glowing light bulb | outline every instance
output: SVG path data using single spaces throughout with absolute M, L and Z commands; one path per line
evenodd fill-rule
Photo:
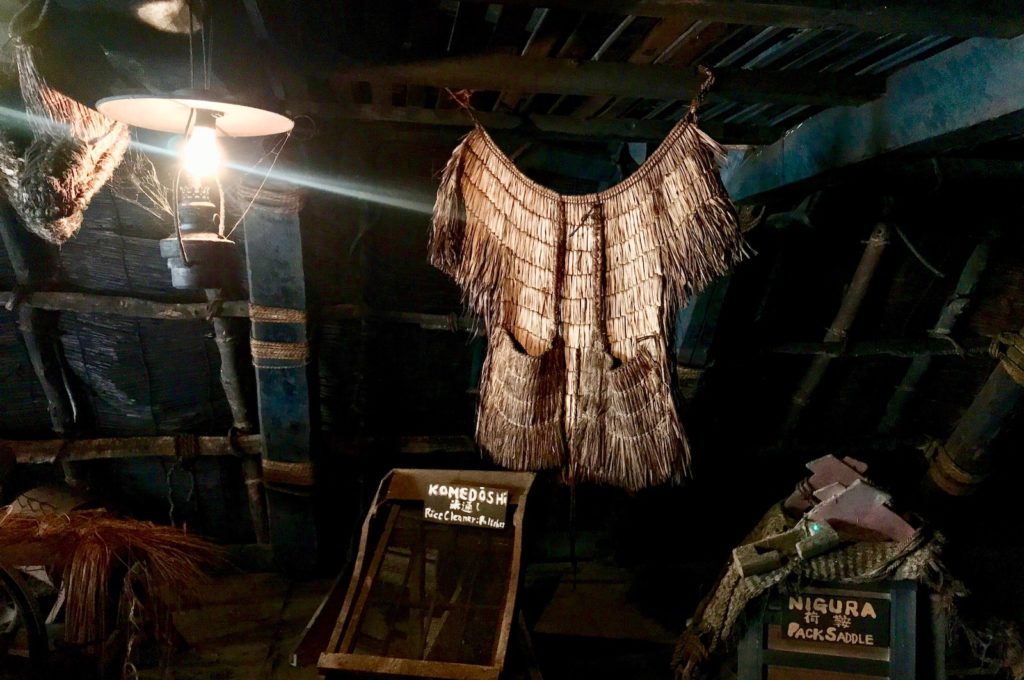
M 219 169 L 221 158 L 220 150 L 212 119 L 209 124 L 196 123 L 184 145 L 181 158 L 183 169 L 194 177 L 203 178 L 215 175 Z

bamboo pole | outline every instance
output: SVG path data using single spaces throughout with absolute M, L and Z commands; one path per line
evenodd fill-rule
M 844 339 L 858 312 L 888 241 L 888 226 L 880 222 L 875 227 L 866 244 L 863 254 L 849 286 L 832 323 L 825 335 L 824 342 L 828 343 L 839 342 Z M 830 355 L 816 355 L 792 398 L 790 409 L 783 427 L 783 436 L 788 435 L 796 426 L 804 409 L 823 378 L 832 359 Z
M 949 336 L 957 320 L 969 303 L 979 280 L 987 265 L 990 247 L 995 237 L 995 232 L 989 232 L 975 248 L 965 265 L 954 290 L 945 304 L 935 325 L 929 334 L 935 338 L 948 338 L 941 341 L 952 346 Z M 895 389 L 887 405 L 885 413 L 877 429 L 882 433 L 889 433 L 899 424 L 906 406 L 920 381 L 931 365 L 932 354 L 917 354 L 912 360 L 900 383 Z M 987 350 L 987 346 L 981 349 Z
M 935 489 L 951 496 L 962 496 L 971 494 L 988 475 L 991 466 L 992 444 L 1024 397 L 1024 384 L 1012 376 L 1001 361 L 993 370 L 962 416 L 953 431 L 944 443 L 937 443 L 932 446 L 932 460 L 925 482 L 925 490 L 933 497 Z
M 879 356 L 891 356 L 909 358 L 943 356 L 975 356 L 987 353 L 992 339 L 984 336 L 959 340 L 955 344 L 950 340 L 934 337 L 914 339 L 887 339 L 852 342 L 833 341 L 817 342 L 793 342 L 781 343 L 764 348 L 761 352 L 773 354 L 806 355 L 824 356 L 830 358 L 859 358 Z

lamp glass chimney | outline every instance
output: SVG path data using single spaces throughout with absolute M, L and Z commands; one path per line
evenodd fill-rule
M 215 127 L 216 122 L 213 113 L 209 111 L 197 110 L 195 116 L 195 121 L 183 147 L 181 159 L 183 169 L 197 180 L 213 176 L 218 172 L 221 164 L 221 155 Z

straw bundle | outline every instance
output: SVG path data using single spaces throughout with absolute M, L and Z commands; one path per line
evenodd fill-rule
M 103 511 L 78 511 L 67 513 L 49 513 L 33 516 L 18 514 L 9 505 L 0 515 L 0 545 L 10 545 L 42 543 L 52 550 L 51 564 L 58 569 L 66 596 L 65 638 L 68 643 L 91 645 L 103 642 L 112 633 L 111 580 L 119 576 L 125 577 L 121 587 L 133 588 L 130 578 L 143 576 L 153 587 L 148 590 L 151 598 L 160 593 L 186 594 L 206 578 L 203 569 L 216 561 L 215 548 L 201 539 L 171 527 L 114 517 Z
M 537 184 L 521 173 L 479 125 L 461 141 L 444 170 L 435 208 L 430 245 L 431 262 L 452 277 L 463 290 L 467 305 L 487 321 L 491 340 L 489 366 L 513 362 L 498 330 L 503 330 L 531 357 L 545 356 L 561 343 L 565 356 L 561 364 L 548 359 L 531 368 L 565 372 L 547 381 L 533 375 L 527 383 L 544 389 L 532 397 L 520 395 L 524 413 L 552 412 L 540 404 L 558 384 L 564 396 L 562 429 L 568 443 L 568 466 L 573 476 L 615 484 L 633 489 L 676 478 L 687 468 L 688 452 L 669 387 L 669 360 L 665 339 L 674 314 L 692 295 L 746 254 L 734 211 L 716 170 L 720 148 L 689 120 L 683 120 L 632 177 L 600 193 L 565 196 Z M 488 412 L 498 401 L 481 399 L 479 441 L 499 463 L 518 468 L 546 467 L 552 459 L 535 454 L 549 445 L 523 441 L 542 429 L 523 429 L 500 435 L 501 416 Z M 494 395 L 509 372 L 491 370 L 483 389 Z M 617 360 L 626 363 L 621 369 L 600 366 Z M 654 337 L 653 346 L 641 350 L 642 341 Z
M 94 195 L 106 182 L 122 159 L 129 142 L 128 128 L 73 100 L 49 86 L 36 67 L 30 46 L 16 38 L 15 54 L 22 94 L 33 139 L 22 154 L 12 140 L 0 140 L 0 185 L 28 231 L 52 243 L 61 244 L 76 234 L 82 222 L 82 215 Z

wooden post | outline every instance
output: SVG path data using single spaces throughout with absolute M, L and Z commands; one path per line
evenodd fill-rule
M 317 542 L 312 499 L 313 473 L 311 456 L 312 442 L 310 391 L 307 368 L 309 354 L 306 325 L 306 296 L 298 213 L 301 207 L 301 196 L 293 189 L 278 185 L 255 186 L 243 183 L 238 193 L 243 206 L 253 200 L 244 222 L 252 327 L 251 350 L 256 371 L 260 427 L 264 444 L 263 473 L 268 505 L 270 536 L 278 564 L 290 570 L 303 571 L 314 567 L 317 557 Z
M 7 309 L 16 310 L 19 328 L 34 371 L 46 397 L 53 430 L 60 435 L 67 433 L 74 427 L 76 411 L 67 381 L 67 370 L 62 350 L 56 335 L 56 314 L 20 304 L 13 298 L 8 302 Z M 19 223 L 16 213 L 5 199 L 0 204 L 0 235 L 13 267 L 17 284 L 23 293 L 52 283 L 58 259 L 57 249 L 24 230 Z
M 873 231 L 866 245 L 861 259 L 834 319 L 825 336 L 825 342 L 837 342 L 845 339 L 848 330 L 856 316 L 888 240 L 888 226 L 880 222 Z M 827 355 L 817 355 L 813 360 L 798 389 L 792 398 L 790 410 L 783 428 L 783 434 L 787 435 L 796 427 L 803 410 L 823 378 L 832 358 Z
M 948 338 L 957 319 L 969 303 L 975 288 L 987 264 L 990 247 L 995 235 L 991 231 L 974 249 L 963 269 L 954 291 L 945 304 L 938 320 L 930 333 L 933 337 Z M 900 422 L 905 408 L 918 384 L 931 365 L 933 355 L 923 354 L 913 358 L 903 378 L 890 398 L 878 429 L 880 433 L 891 433 Z
M 211 320 L 220 357 L 220 371 L 221 383 L 231 411 L 234 431 L 242 436 L 253 430 L 244 385 L 251 382 L 239 359 L 238 344 L 245 341 L 241 329 L 245 323 L 235 318 L 212 316 Z M 270 542 L 266 503 L 260 461 L 250 457 L 244 457 L 240 460 L 256 542 L 262 545 Z M 237 291 L 222 290 L 206 290 L 212 313 L 226 294 L 233 298 L 237 296 Z

